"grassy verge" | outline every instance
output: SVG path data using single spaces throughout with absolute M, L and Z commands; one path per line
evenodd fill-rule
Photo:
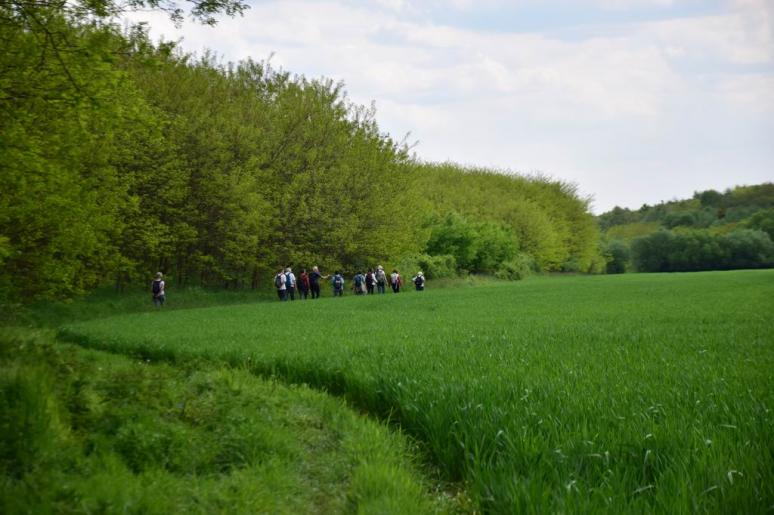
M 118 292 L 108 286 L 99 289 L 87 296 L 71 301 L 41 301 L 28 306 L 3 306 L 0 312 L 0 324 L 8 326 L 56 328 L 62 324 L 108 317 L 119 314 L 140 313 L 147 313 L 155 311 L 149 291 L 137 287 Z M 195 287 L 189 287 L 178 290 L 171 287 L 167 292 L 167 303 L 162 309 L 166 311 L 172 311 L 214 306 L 225 306 L 270 301 L 276 298 L 270 290 L 218 290 Z
M 0 333 L 0 513 L 163 513 L 186 512 L 211 513 L 436 513 L 461 508 L 460 501 L 440 492 L 429 494 L 429 484 L 422 479 L 411 457 L 415 451 L 403 436 L 352 412 L 342 401 L 301 386 L 288 387 L 271 380 L 263 380 L 244 370 L 195 360 L 178 367 L 55 343 L 48 332 L 6 329 Z

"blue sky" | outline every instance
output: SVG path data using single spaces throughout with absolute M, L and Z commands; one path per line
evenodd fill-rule
M 188 23 L 176 30 L 159 14 L 133 15 L 150 22 L 152 36 L 180 40 L 186 51 L 214 50 L 226 61 L 272 58 L 272 64 L 311 78 L 324 76 L 344 82 L 350 98 L 361 105 L 375 102 L 380 127 L 398 140 L 409 132 L 418 158 L 430 161 L 449 161 L 518 173 L 540 172 L 578 185 L 582 193 L 593 197 L 593 211 L 602 212 L 616 205 L 630 207 L 693 195 L 693 191 L 774 180 L 774 0 L 581 0 L 573 1 L 423 0 L 270 0 L 255 2 L 243 18 L 224 19 L 214 28 Z

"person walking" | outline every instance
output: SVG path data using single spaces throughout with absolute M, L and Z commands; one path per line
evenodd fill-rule
M 417 291 L 423 291 L 425 287 L 425 278 L 422 271 L 421 270 L 417 272 L 417 274 L 411 279 L 415 286 L 416 290 Z
M 306 300 L 310 289 L 310 283 L 309 276 L 306 271 L 306 269 L 302 269 L 298 279 L 298 289 L 300 298 Z
M 286 276 L 282 267 L 275 276 L 274 283 L 277 290 L 278 297 L 280 301 L 287 301 L 287 293 Z
M 333 292 L 333 297 L 339 296 L 339 297 L 343 296 L 344 286 L 345 282 L 343 277 L 340 272 L 341 271 L 336 271 L 336 272 L 332 280 Z
M 379 265 L 376 272 L 376 282 L 377 292 L 381 294 L 385 294 L 385 288 L 387 281 L 386 273 L 384 271 L 383 266 Z
M 371 267 L 366 274 L 365 279 L 367 294 L 369 295 L 374 294 L 374 290 L 376 282 L 374 271 Z
M 295 276 L 290 267 L 285 268 L 287 295 L 291 301 L 295 301 L 296 280 Z
M 357 295 L 362 295 L 365 291 L 365 277 L 362 272 L 358 271 L 353 278 L 353 292 Z
M 310 288 L 312 299 L 320 298 L 320 279 L 326 279 L 330 276 L 325 276 L 320 273 L 318 266 L 314 266 L 311 273 L 309 275 Z
M 390 276 L 391 282 L 391 286 L 394 293 L 400 293 L 400 288 L 402 284 L 402 279 L 397 269 L 394 269 Z
M 155 307 L 159 308 L 163 306 L 165 302 L 165 282 L 163 279 L 163 275 L 161 272 L 157 272 L 155 278 L 152 282 L 152 299 Z

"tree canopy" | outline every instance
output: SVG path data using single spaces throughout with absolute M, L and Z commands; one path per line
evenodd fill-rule
M 208 24 L 217 13 L 237 14 L 247 6 L 238 1 L 176 2 L 144 1 L 85 1 L 75 2 L 11 2 L 0 5 L 0 37 L 5 51 L 0 55 L 0 259 L 0 299 L 68 298 L 102 283 L 132 284 L 161 269 L 178 285 L 199 284 L 235 288 L 266 285 L 274 268 L 287 265 L 338 268 L 349 271 L 379 263 L 388 266 L 412 259 L 434 264 L 431 269 L 510 274 L 524 264 L 543 270 L 589 271 L 599 267 L 598 231 L 585 199 L 580 199 L 572 185 L 537 176 L 529 177 L 416 161 L 407 145 L 380 131 L 374 108 L 351 103 L 342 84 L 324 78 L 313 80 L 253 60 L 224 64 L 210 55 L 196 57 L 180 52 L 172 43 L 152 43 L 142 25 L 124 31 L 109 21 L 121 9 L 160 8 L 177 20 L 186 13 Z

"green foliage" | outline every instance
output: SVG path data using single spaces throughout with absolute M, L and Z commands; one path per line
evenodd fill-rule
M 772 337 L 774 286 L 771 270 L 685 274 L 548 277 L 476 288 L 430 289 L 425 292 L 304 303 L 253 305 L 125 316 L 68 326 L 62 334 L 83 344 L 152 358 L 166 357 L 182 363 L 204 357 L 217 362 L 238 363 L 255 371 L 339 393 L 362 409 L 400 424 L 401 429 L 419 439 L 447 479 L 463 480 L 479 512 L 603 513 L 764 512 L 774 501 L 771 404 L 774 400 Z
M 513 259 L 503 262 L 495 273 L 495 277 L 502 279 L 513 280 L 521 280 L 539 271 L 537 266 L 532 256 L 522 253 L 518 253 Z
M 436 255 L 420 254 L 403 258 L 397 265 L 398 270 L 408 274 L 413 274 L 420 270 L 422 271 L 426 278 L 431 279 L 450 278 L 458 275 L 456 260 L 454 256 L 450 255 Z M 387 270 L 388 274 L 391 270 Z
M 771 240 L 773 229 L 774 183 L 765 183 L 760 185 L 735 187 L 722 193 L 712 190 L 696 193 L 692 199 L 673 201 L 652 206 L 645 205 L 637 211 L 616 208 L 598 217 L 600 225 L 605 231 L 605 238 L 609 241 L 620 240 L 631 245 L 634 268 L 641 271 L 683 271 L 765 267 L 771 265 L 770 244 L 762 236 L 736 232 L 745 228 L 763 230 Z M 614 270 L 624 270 L 621 266 L 615 265 Z
M 516 253 L 517 245 L 512 231 L 500 224 L 492 222 L 471 222 L 455 212 L 450 212 L 439 221 L 430 225 L 430 235 L 426 249 L 430 255 L 440 256 L 445 255 L 452 256 L 461 270 L 477 273 L 493 272 L 504 262 L 510 260 Z
M 611 274 L 624 273 L 630 258 L 630 251 L 628 245 L 624 242 L 620 240 L 613 240 L 606 243 L 605 255 L 607 263 L 606 266 L 606 273 Z
M 756 229 L 764 232 L 768 234 L 770 238 L 774 241 L 774 208 L 770 208 L 770 209 L 758 211 L 749 218 L 746 221 L 744 225 L 751 229 Z
M 587 272 L 598 254 L 597 245 L 599 234 L 594 218 L 588 213 L 588 200 L 578 198 L 575 186 L 539 176 L 528 177 L 476 169 L 468 169 L 449 163 L 439 165 L 423 164 L 418 169 L 431 216 L 438 230 L 452 231 L 447 236 L 448 244 L 437 250 L 433 249 L 436 242 L 431 238 L 428 244 L 428 252 L 450 253 L 456 257 L 461 268 L 470 270 L 478 266 L 494 272 L 497 268 L 495 261 L 502 263 L 512 258 L 517 251 L 531 255 L 541 270 L 561 270 L 566 263 L 575 262 L 578 270 Z M 476 231 L 493 245 L 493 255 L 484 250 L 480 260 L 476 261 L 477 245 L 468 242 Z M 459 214 L 460 220 L 454 220 L 455 213 Z
M 694 230 L 678 232 L 661 230 L 654 234 L 637 239 L 631 244 L 632 260 L 637 270 L 644 272 L 664 272 L 731 269 L 742 268 L 764 268 L 774 265 L 774 244 L 765 232 L 746 229 L 739 229 L 726 234 L 715 234 L 708 231 Z
M 56 344 L 45 335 L 4 329 L 0 334 L 0 509 L 3 513 L 120 512 L 165 513 L 185 511 L 209 512 L 334 513 L 368 511 L 380 506 L 383 513 L 424 513 L 449 511 L 454 505 L 444 497 L 433 498 L 407 457 L 412 450 L 406 439 L 352 412 L 343 402 L 299 386 L 287 387 L 270 380 L 259 380 L 245 371 L 199 361 L 179 368 Z
M 721 193 L 715 190 L 709 190 L 695 193 L 692 199 L 663 202 L 654 206 L 644 205 L 639 210 L 631 210 L 617 207 L 597 217 L 601 228 L 610 236 L 612 230 L 619 226 L 642 223 L 656 223 L 660 226 L 669 229 L 678 227 L 705 228 L 711 225 L 721 225 L 745 219 L 757 212 L 774 207 L 774 183 L 764 183 L 759 185 L 747 186 L 738 186 Z
M 152 44 L 143 25 L 122 31 L 109 23 L 110 16 L 129 8 L 162 9 L 178 22 L 186 10 L 174 1 L 138 0 L 123 4 L 102 0 L 61 4 L 18 2 L 0 6 L 0 39 L 5 43 L 0 62 L 0 153 L 4 170 L 0 183 L 0 303 L 5 304 L 77 296 L 101 284 L 144 284 L 153 272 L 161 270 L 178 286 L 201 285 L 233 289 L 256 288 L 267 283 L 277 264 L 352 270 L 420 255 L 453 256 L 460 270 L 492 274 L 519 252 L 531 255 L 540 270 L 589 271 L 597 258 L 598 233 L 585 200 L 578 198 L 574 186 L 542 177 L 511 176 L 449 165 L 426 165 L 410 160 L 408 146 L 380 132 L 373 107 L 357 106 L 348 100 L 341 84 L 326 79 L 312 80 L 273 68 L 269 63 L 249 61 L 225 65 L 207 53 L 199 59 L 179 52 L 170 43 Z M 190 16 L 209 24 L 216 13 L 239 14 L 247 5 L 235 0 L 188 2 Z M 451 265 L 445 258 L 428 264 L 440 278 Z

